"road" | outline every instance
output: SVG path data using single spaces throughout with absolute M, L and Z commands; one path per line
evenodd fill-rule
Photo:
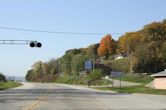
M 2 91 L 0 91 L 0 110 L 166 110 L 166 96 L 156 95 L 151 95 L 129 94 L 122 94 L 110 92 L 103 92 L 91 89 L 84 87 L 67 85 L 59 84 L 47 83 L 49 84 L 43 83 L 45 84 L 39 83 L 24 83 L 24 86 L 18 88 Z

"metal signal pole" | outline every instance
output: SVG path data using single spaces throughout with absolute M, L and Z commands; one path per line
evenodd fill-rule
M 0 40 L 0 44 L 5 44 L 18 45 L 25 45 L 30 44 L 31 41 L 29 40 Z
M 41 47 L 42 45 L 40 42 L 28 40 L 0 40 L 0 44 L 3 45 L 30 45 L 30 47 Z

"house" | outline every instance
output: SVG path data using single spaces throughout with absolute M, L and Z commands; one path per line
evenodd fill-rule
M 166 89 L 166 69 L 163 71 L 152 75 L 150 76 L 154 77 L 154 81 L 153 85 L 155 89 Z
M 114 55 L 114 59 L 116 60 L 121 59 L 128 56 L 128 54 L 126 53 L 120 53 L 122 54 Z

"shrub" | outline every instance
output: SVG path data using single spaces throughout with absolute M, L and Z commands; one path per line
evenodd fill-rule
M 95 69 L 89 73 L 88 76 L 88 80 L 93 80 L 91 81 L 102 79 L 100 78 L 104 75 L 102 70 L 100 69 Z

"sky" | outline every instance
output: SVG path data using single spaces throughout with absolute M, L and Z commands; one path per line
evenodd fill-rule
M 0 27 L 9 27 L 40 30 L 61 32 L 96 33 L 107 33 L 112 35 L 113 39 L 118 40 L 118 38 L 126 32 L 136 31 L 140 29 L 145 25 L 154 21 L 161 21 L 166 18 L 166 0 L 0 0 Z M 82 48 L 86 47 L 91 44 L 98 43 L 104 35 L 69 35 L 48 33 L 28 32 L 19 31 L 13 30 L 0 29 L 0 40 L 35 40 L 39 41 L 43 44 L 43 48 L 31 48 L 27 45 L 0 45 L 0 72 L 6 75 L 15 76 L 25 76 L 28 70 L 34 62 L 41 60 L 42 61 L 48 61 L 52 58 L 59 58 L 64 54 L 66 50 L 74 48 Z M 112 34 L 114 33 L 121 33 L 119 34 Z

